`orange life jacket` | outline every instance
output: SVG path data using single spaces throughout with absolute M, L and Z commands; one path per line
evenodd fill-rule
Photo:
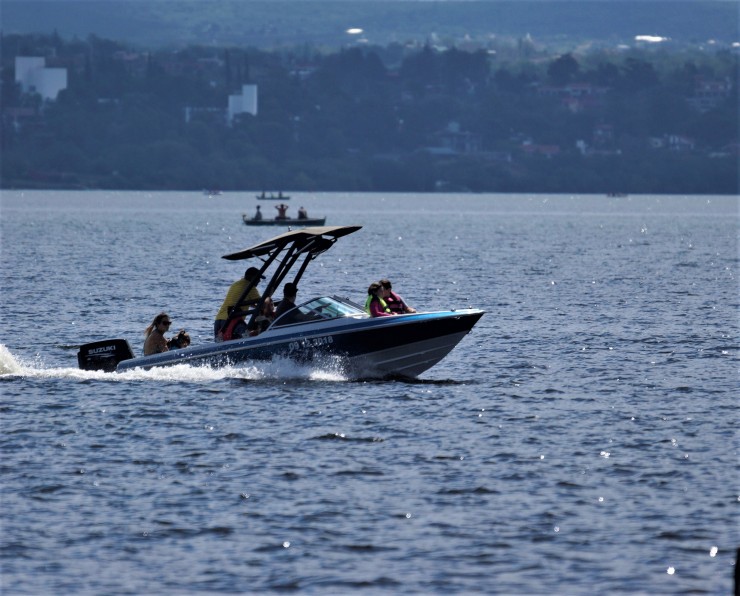
M 241 322 L 244 322 L 245 318 L 243 317 L 239 317 L 230 320 L 225 328 L 223 329 L 222 333 L 224 341 L 234 339 L 233 335 L 236 325 Z

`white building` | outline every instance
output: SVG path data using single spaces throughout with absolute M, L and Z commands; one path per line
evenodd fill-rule
M 248 113 L 254 116 L 257 116 L 257 85 L 243 85 L 241 94 L 230 95 L 228 99 L 228 122 L 231 123 L 237 114 Z
M 46 68 L 44 57 L 16 57 L 15 66 L 15 81 L 20 83 L 23 93 L 38 93 L 46 100 L 55 100 L 59 92 L 67 88 L 67 68 Z
M 59 92 L 67 88 L 67 68 L 46 68 L 44 57 L 22 57 L 18 56 L 15 60 L 15 81 L 20 83 L 23 93 L 39 93 L 44 100 L 56 100 Z

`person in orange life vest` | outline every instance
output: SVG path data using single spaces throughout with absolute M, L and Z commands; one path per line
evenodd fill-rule
M 244 277 L 231 285 L 223 302 L 217 314 L 214 324 L 214 337 L 217 342 L 226 339 L 236 339 L 242 337 L 246 332 L 246 325 L 244 316 L 229 320 L 229 314 L 249 284 L 255 282 L 246 298 L 246 302 L 241 306 L 245 307 L 258 301 L 261 296 L 256 286 L 260 279 L 266 279 L 256 267 L 249 267 L 245 272 Z
M 383 289 L 380 283 L 374 282 L 370 284 L 368 291 L 368 297 L 365 304 L 365 311 L 373 317 L 392 316 L 394 315 L 388 307 L 383 297 Z
M 379 282 L 383 289 L 383 298 L 391 312 L 396 314 L 415 313 L 415 309 L 407 305 L 401 296 L 392 291 L 392 283 L 387 279 L 383 279 Z

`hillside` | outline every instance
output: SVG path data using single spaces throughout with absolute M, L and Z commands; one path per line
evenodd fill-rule
M 641 34 L 667 37 L 680 43 L 696 43 L 713 39 L 725 44 L 738 41 L 738 7 L 735 1 L 699 0 L 534 0 L 442 1 L 432 2 L 387 0 L 248 0 L 2 0 L 2 33 L 49 33 L 56 30 L 60 36 L 86 39 L 90 34 L 153 48 L 184 45 L 245 46 L 272 48 L 306 43 L 334 47 L 357 42 L 383 45 L 394 42 L 470 39 L 480 41 L 494 36 L 520 38 L 529 35 L 543 43 L 568 45 L 585 40 L 602 40 L 617 43 Z M 348 36 L 348 28 L 362 28 L 362 36 Z

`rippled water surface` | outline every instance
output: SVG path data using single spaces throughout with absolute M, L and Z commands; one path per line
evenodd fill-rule
M 244 265 L 219 258 L 281 231 L 243 226 L 240 213 L 255 211 L 253 192 L 209 198 L 199 193 L 3 192 L 1 208 L 0 443 L 0 588 L 3 594 L 20 594 L 345 593 L 731 593 L 738 531 L 738 201 L 736 197 L 480 195 L 404 195 L 302 194 L 290 200 L 293 215 L 301 204 L 331 225 L 356 224 L 364 226 L 314 262 L 301 286 L 301 297 L 332 292 L 361 301 L 369 281 L 385 276 L 419 310 L 476 306 L 488 312 L 453 352 L 416 382 L 350 382 L 337 373 L 282 362 L 217 370 L 185 367 L 120 374 L 81 372 L 75 367 L 78 344 L 110 337 L 125 337 L 140 351 L 145 326 L 163 308 L 198 342 L 209 340 L 215 312 Z

